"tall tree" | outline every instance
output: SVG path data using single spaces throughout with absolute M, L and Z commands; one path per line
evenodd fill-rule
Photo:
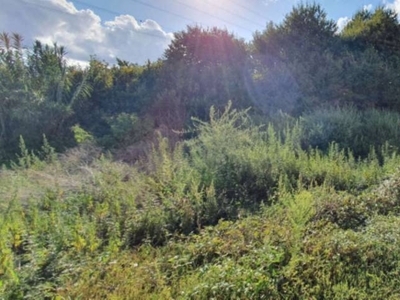
M 372 106 L 400 110 L 400 101 L 397 99 L 400 92 L 400 77 L 399 73 L 400 59 L 400 26 L 395 12 L 389 9 L 383 7 L 379 7 L 373 12 L 362 10 L 358 11 L 343 30 L 340 35 L 347 47 L 349 54 L 345 60 L 344 83 L 350 93 L 346 93 L 358 107 L 367 107 Z
M 2 33 L 0 37 L 0 147 L 0 160 L 12 157 L 16 152 L 21 134 L 30 148 L 36 148 L 41 146 L 43 133 L 52 143 L 62 148 L 69 144 L 72 138 L 69 127 L 74 113 L 72 106 L 88 97 L 91 91 L 90 87 L 85 80 L 85 76 L 77 77 L 77 73 L 84 74 L 86 71 L 67 66 L 65 58 L 66 50 L 58 45 L 48 46 L 36 41 L 31 51 L 22 47 L 22 38 L 17 34 Z
M 232 100 L 235 106 L 246 106 L 250 105 L 245 84 L 248 58 L 245 42 L 237 38 L 226 30 L 215 28 L 204 29 L 198 26 L 189 26 L 186 30 L 176 33 L 174 39 L 165 53 L 164 78 L 168 78 L 163 84 L 166 89 L 173 89 L 187 111 L 187 115 L 195 115 L 202 118 L 207 118 L 210 105 L 225 106 L 228 100 Z
M 334 21 L 328 19 L 324 10 L 317 4 L 308 5 L 300 4 L 292 9 L 280 25 L 276 25 L 271 22 L 263 32 L 256 32 L 253 41 L 254 56 L 258 62 L 256 64 L 256 82 L 255 89 L 257 93 L 255 97 L 259 100 L 261 106 L 270 109 L 274 107 L 291 112 L 299 111 L 327 102 L 332 102 L 336 97 L 334 88 L 336 84 L 331 78 L 331 74 L 337 72 L 337 66 L 334 58 L 337 53 L 338 41 L 336 34 L 337 28 Z
M 29 96 L 27 92 L 27 74 L 24 65 L 23 58 L 22 37 L 18 34 L 9 34 L 4 32 L 0 34 L 0 144 L 4 143 L 7 135 L 10 131 L 9 124 L 12 110 L 19 106 Z
M 350 46 L 360 50 L 364 50 L 371 47 L 384 54 L 385 55 L 392 55 L 394 54 L 399 55 L 400 51 L 400 26 L 398 20 L 397 15 L 393 10 L 382 7 L 379 7 L 373 12 L 365 10 L 361 10 L 357 12 L 341 33 L 342 38 L 348 42 Z

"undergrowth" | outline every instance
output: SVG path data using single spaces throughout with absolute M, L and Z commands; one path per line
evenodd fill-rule
M 400 177 L 397 170 L 400 159 L 388 143 L 379 146 L 379 159 L 374 149 L 364 158 L 355 158 L 352 152 L 332 142 L 326 151 L 302 147 L 302 123 L 289 124 L 279 131 L 273 126 L 255 126 L 245 111 L 235 111 L 228 106 L 223 113 L 211 110 L 209 123 L 194 119 L 193 138 L 178 144 L 172 149 L 163 136 L 147 157 L 133 166 L 113 161 L 88 143 L 57 158 L 46 141 L 42 154 L 29 152 L 21 142 L 21 154 L 12 169 L 3 168 L 0 175 L 0 299 L 103 299 L 375 299 L 399 297 L 400 219 Z

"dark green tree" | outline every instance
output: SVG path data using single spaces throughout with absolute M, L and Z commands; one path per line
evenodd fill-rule
M 17 34 L 2 33 L 0 37 L 0 139 L 1 156 L 0 160 L 5 160 L 13 157 L 17 151 L 20 138 L 22 135 L 29 149 L 39 149 L 42 143 L 44 133 L 48 139 L 50 143 L 60 149 L 72 144 L 72 135 L 69 128 L 74 115 L 73 106 L 78 102 L 83 101 L 89 96 L 91 89 L 87 83 L 84 76 L 77 77 L 73 75 L 79 71 L 76 67 L 68 67 L 65 58 L 65 49 L 56 45 L 51 46 L 45 45 L 37 41 L 31 51 L 22 47 L 22 38 Z M 78 72 L 85 74 L 84 69 Z
M 237 38 L 226 30 L 215 28 L 204 29 L 198 26 L 189 27 L 184 31 L 178 32 L 166 52 L 161 84 L 162 90 L 167 91 L 164 95 L 171 95 L 171 90 L 187 116 L 195 115 L 201 118 L 207 118 L 210 106 L 215 104 L 218 108 L 225 106 L 228 100 L 232 100 L 235 106 L 241 107 L 250 105 L 246 84 L 248 57 L 244 41 Z
M 265 111 L 272 111 L 279 109 L 294 113 L 298 113 L 315 106 L 335 101 L 337 97 L 335 92 L 337 83 L 332 74 L 338 73 L 338 67 L 335 61 L 339 48 L 339 41 L 336 35 L 337 27 L 334 21 L 328 19 L 324 10 L 317 4 L 308 5 L 300 4 L 289 13 L 281 24 L 277 25 L 270 23 L 264 31 L 255 33 L 253 41 L 253 50 L 256 61 L 255 91 L 257 99 Z
M 387 56 L 388 55 L 399 55 L 400 49 L 400 27 L 396 13 L 389 9 L 383 7 L 379 7 L 373 12 L 365 10 L 361 10 L 357 12 L 341 33 L 341 37 L 348 42 L 350 46 L 360 50 L 364 50 L 371 47 Z
M 389 9 L 382 7 L 378 7 L 373 13 L 365 10 L 358 11 L 344 29 L 340 35 L 347 48 L 347 54 L 344 58 L 343 86 L 345 86 L 346 93 L 346 97 L 358 107 L 376 107 L 400 110 L 400 104 L 398 98 L 400 91 L 400 77 L 399 73 L 400 59 L 400 28 L 396 13 Z
M 10 125 L 13 113 L 15 113 L 16 109 L 27 102 L 29 97 L 28 88 L 27 73 L 23 61 L 23 51 L 22 44 L 23 40 L 21 36 L 17 34 L 11 34 L 5 33 L 0 34 L 0 146 L 2 150 L 0 156 L 4 156 L 5 149 L 12 129 Z

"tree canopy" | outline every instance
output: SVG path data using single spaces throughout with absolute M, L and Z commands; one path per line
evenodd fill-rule
M 0 37 L 0 141 L 2 145 L 2 162 L 13 156 L 18 146 L 20 134 L 25 137 L 27 145 L 33 148 L 40 147 L 43 133 L 60 151 L 75 144 L 72 126 L 77 125 L 94 136 L 98 143 L 105 147 L 118 148 L 120 143 L 129 144 L 129 138 L 122 139 L 122 127 L 134 143 L 143 138 L 152 138 L 156 129 L 168 134 L 183 131 L 192 116 L 207 120 L 210 106 L 224 107 L 229 99 L 236 108 L 253 107 L 252 113 L 262 116 L 273 116 L 279 110 L 296 116 L 326 106 L 342 107 L 351 105 L 361 109 L 372 108 L 381 108 L 399 111 L 400 75 L 400 35 L 397 15 L 391 10 L 381 7 L 371 12 L 360 9 L 340 34 L 335 23 L 318 4 L 299 4 L 292 9 L 280 24 L 269 23 L 263 31 L 254 33 L 254 39 L 247 43 L 225 29 L 188 26 L 185 30 L 175 33 L 175 37 L 159 61 L 139 65 L 118 59 L 111 65 L 92 57 L 87 68 L 69 65 L 66 61 L 67 50 L 58 44 L 46 45 L 37 41 L 29 48 L 24 48 L 21 35 L 3 33 Z

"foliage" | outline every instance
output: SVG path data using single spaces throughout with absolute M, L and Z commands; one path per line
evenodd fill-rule
M 67 65 L 65 47 L 35 42 L 32 49 L 23 48 L 21 35 L 4 33 L 0 35 L 0 162 L 5 164 L 0 171 L 0 299 L 269 299 L 399 299 L 400 224 L 399 87 L 398 19 L 392 11 L 379 7 L 373 12 L 359 11 L 341 33 L 318 4 L 299 4 L 287 15 L 281 24 L 270 24 L 248 44 L 226 30 L 193 26 L 177 33 L 162 59 L 142 66 L 118 59 L 113 66 L 92 57 L 87 68 Z M 119 154 L 132 148 L 141 154 L 126 158 Z M 122 158 L 132 164 L 117 161 Z
M 262 32 L 256 32 L 252 41 L 247 43 L 228 31 L 214 27 L 188 26 L 185 30 L 175 33 L 175 37 L 159 61 L 139 65 L 117 59 L 114 66 L 92 57 L 87 68 L 67 65 L 65 48 L 57 44 L 46 45 L 36 40 L 31 49 L 23 48 L 23 38 L 17 34 L 2 33 L 0 40 L 0 83 L 1 87 L 0 120 L 0 161 L 7 164 L 18 148 L 19 136 L 23 136 L 26 143 L 31 149 L 39 150 L 43 133 L 59 152 L 77 145 L 70 127 L 78 124 L 82 129 L 89 133 L 98 144 L 119 153 L 130 147 L 143 148 L 132 152 L 144 152 L 150 143 L 155 141 L 156 131 L 162 132 L 174 143 L 180 139 L 173 133 L 185 131 L 192 116 L 208 121 L 208 110 L 212 106 L 222 109 L 227 101 L 231 100 L 234 108 L 244 109 L 253 106 L 252 114 L 273 117 L 279 110 L 295 116 L 312 113 L 315 109 L 352 106 L 362 110 L 374 108 L 386 109 L 399 112 L 400 60 L 396 46 L 399 26 L 396 16 L 391 10 L 379 7 L 374 12 L 358 11 L 342 32 L 338 34 L 335 22 L 329 19 L 322 7 L 316 4 L 299 4 L 292 9 L 280 24 L 269 23 Z M 126 115 L 135 116 L 139 121 L 131 125 Z M 135 161 L 134 156 L 125 160 Z
M 72 132 L 73 130 L 75 141 L 79 144 L 91 142 L 93 141 L 93 136 L 89 133 L 83 129 L 78 125 L 76 125 L 71 128 Z
M 247 66 L 248 56 L 244 41 L 237 38 L 226 30 L 219 29 L 215 27 L 207 29 L 196 26 L 189 26 L 186 31 L 176 33 L 175 38 L 165 53 L 164 77 L 167 78 L 167 74 L 174 74 L 171 79 L 164 83 L 166 89 L 175 91 L 187 116 L 196 116 L 202 119 L 207 119 L 209 108 L 214 105 L 221 109 L 228 100 L 232 100 L 235 106 L 243 108 L 251 104 L 245 87 L 248 74 Z
M 71 153 L 39 168 L 25 162 L 32 157 L 21 140 L 21 168 L 0 172 L 1 197 L 0 212 L 1 293 L 5 299 L 18 299 L 34 297 L 73 297 L 163 299 L 192 299 L 227 298 L 260 299 L 266 297 L 294 299 L 306 294 L 309 298 L 340 298 L 348 294 L 360 298 L 397 297 L 398 250 L 399 178 L 396 169 L 400 162 L 395 153 L 385 153 L 380 164 L 372 152 L 366 161 L 357 161 L 332 144 L 327 155 L 315 149 L 307 151 L 301 149 L 299 125 L 290 125 L 283 131 L 276 131 L 272 125 L 267 128 L 253 125 L 247 111 L 235 111 L 229 104 L 223 113 L 211 108 L 209 123 L 195 119 L 196 136 L 171 148 L 167 140 L 161 137 L 148 158 L 133 166 L 115 162 L 91 152 L 92 161 L 87 161 L 84 154 Z
M 73 78 L 75 73 L 67 67 L 65 59 L 65 49 L 56 44 L 52 46 L 44 45 L 37 41 L 32 52 L 26 51 L 22 48 L 22 40 L 18 35 L 14 35 L 14 43 L 11 47 L 9 36 L 5 32 L 2 36 L 1 54 L 4 59 L 1 64 L 2 94 L 1 98 L 5 101 L 2 109 L 1 120 L 2 132 L 0 142 L 2 149 L 0 160 L 4 162 L 13 156 L 18 145 L 21 134 L 28 145 L 36 150 L 40 148 L 43 133 L 59 149 L 71 145 L 71 139 L 68 124 L 73 114 L 72 107 L 89 96 L 91 87 L 87 83 L 82 70 L 83 77 L 78 81 Z
M 318 4 L 301 4 L 293 8 L 280 25 L 270 23 L 264 31 L 255 33 L 253 42 L 256 68 L 259 74 L 256 78 L 254 90 L 257 103 L 268 113 L 274 112 L 277 108 L 295 114 L 334 100 L 337 89 L 336 75 L 340 72 L 336 60 L 337 45 L 336 26 L 334 22 L 328 19 L 326 14 Z M 279 104 L 282 97 L 283 103 Z
M 389 9 L 383 7 L 379 7 L 373 12 L 362 10 L 357 12 L 343 30 L 341 34 L 344 38 L 359 47 L 372 47 L 380 51 L 390 55 L 397 54 L 398 48 L 400 42 L 399 37 L 399 26 L 396 13 Z
M 372 147 L 380 156 L 382 151 L 386 151 L 389 149 L 398 149 L 400 145 L 398 142 L 400 138 L 399 126 L 400 122 L 399 115 L 393 112 L 373 109 L 362 111 L 349 107 L 351 108 L 340 108 L 336 109 L 330 108 L 318 110 L 314 112 L 303 115 L 300 120 L 303 131 L 302 141 L 303 147 L 309 147 L 316 148 L 326 151 L 329 147 L 330 143 L 335 142 L 343 149 L 351 149 L 355 157 L 367 157 Z

